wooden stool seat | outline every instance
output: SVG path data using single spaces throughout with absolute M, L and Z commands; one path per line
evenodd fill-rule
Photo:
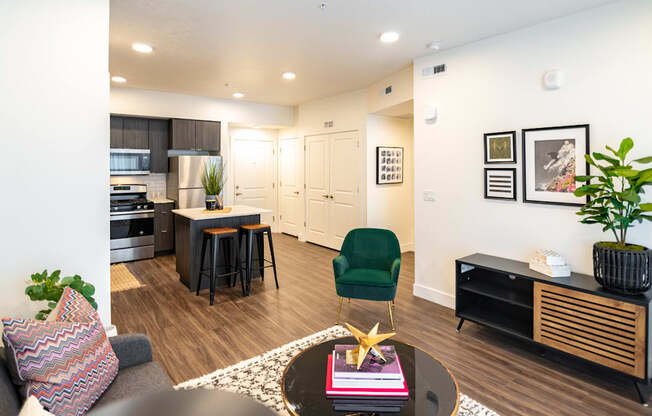
M 265 229 L 270 228 L 271 228 L 269 225 L 262 223 L 258 224 L 254 224 L 244 225 L 240 226 L 241 229 L 246 230 L 252 230 L 252 231 Z
M 224 228 L 211 228 L 205 229 L 204 228 L 203 233 L 213 235 L 220 235 L 227 234 L 238 233 L 238 230 L 234 228 L 230 228 L 226 227 Z

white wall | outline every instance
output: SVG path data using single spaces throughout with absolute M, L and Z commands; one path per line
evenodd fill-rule
M 650 121 L 650 98 L 652 94 L 652 48 L 652 2 L 641 0 L 616 3 L 416 60 L 414 64 L 414 87 L 415 113 L 420 114 L 425 104 L 436 104 L 439 110 L 437 123 L 429 125 L 418 119 L 415 123 L 415 177 L 416 273 L 415 294 L 452 307 L 454 299 L 454 259 L 476 252 L 480 252 L 526 261 L 536 248 L 552 248 L 564 255 L 575 271 L 592 274 L 591 249 L 593 242 L 613 238 L 598 227 L 579 224 L 575 208 L 483 200 L 483 133 L 527 128 L 587 123 L 591 124 L 591 149 L 601 151 L 607 143 L 616 147 L 623 137 L 630 136 L 637 142 L 632 154 L 640 156 L 652 155 L 652 125 Z M 544 70 L 559 68 L 566 74 L 566 84 L 558 91 L 543 91 L 541 79 Z M 631 242 L 652 246 L 652 222 L 634 228 L 630 237 Z M 447 72 L 440 77 L 422 78 L 420 73 L 423 66 L 447 64 Z M 434 203 L 424 202 L 421 197 L 424 190 L 435 190 L 438 200 Z M 520 163 L 521 153 L 519 136 L 518 153 L 518 199 L 522 199 Z
M 367 176 L 367 225 L 371 227 L 387 228 L 393 231 L 398 237 L 402 251 L 409 251 L 414 249 L 414 214 L 413 139 L 413 120 L 375 115 L 368 115 L 366 124 L 367 134 L 367 145 L 366 150 L 368 163 L 366 168 Z M 376 185 L 376 146 L 392 146 L 404 148 L 403 175 L 403 183 Z
M 227 163 L 228 177 L 233 178 L 233 169 L 231 160 L 229 123 L 276 126 L 293 126 L 295 118 L 295 108 L 288 106 L 261 104 L 237 100 L 221 99 L 155 91 L 134 89 L 121 87 L 111 87 L 111 113 L 156 117 L 185 118 L 217 121 L 221 121 L 221 148 L 220 153 Z M 224 199 L 225 204 L 231 204 L 233 200 L 233 187 L 226 185 Z
M 108 193 L 109 173 L 109 79 L 108 68 L 109 0 L 23 0 L 0 2 L 0 114 L 2 158 L 0 173 L 3 183 L 0 217 L 4 220 L 0 237 L 0 316 L 31 317 L 42 306 L 30 301 L 24 293 L 26 282 L 32 272 L 60 269 L 67 275 L 78 274 L 95 285 L 100 317 L 107 326 L 110 322 L 110 305 Z
M 373 84 L 367 89 L 368 99 L 368 113 L 375 113 L 384 109 L 409 101 L 413 99 L 413 67 L 410 65 L 405 68 Z M 392 85 L 392 91 L 390 95 L 385 94 L 385 88 Z

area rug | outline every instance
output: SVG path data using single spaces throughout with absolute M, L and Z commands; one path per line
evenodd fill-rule
M 199 378 L 187 381 L 175 386 L 175 389 L 189 390 L 198 388 L 227 390 L 251 397 L 273 409 L 283 416 L 288 416 L 282 397 L 280 383 L 284 369 L 291 359 L 304 349 L 312 345 L 338 337 L 352 335 L 349 331 L 342 326 L 336 325 L 313 335 L 300 339 L 260 355 L 206 375 Z M 459 410 L 456 416 L 498 416 L 498 414 L 465 395 L 461 394 Z
M 139 288 L 143 286 L 137 279 L 129 270 L 124 263 L 119 263 L 117 264 L 111 265 L 110 269 L 111 287 L 111 292 L 117 292 Z

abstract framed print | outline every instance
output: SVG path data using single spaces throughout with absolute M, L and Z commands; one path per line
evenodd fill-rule
M 515 200 L 517 199 L 516 190 L 516 168 L 484 168 L 484 195 L 485 199 Z
M 484 134 L 484 160 L 485 164 L 501 164 L 516 163 L 516 131 L 507 131 L 509 132 L 491 133 Z
M 522 130 L 523 174 L 523 202 L 575 206 L 582 206 L 588 201 L 587 197 L 577 197 L 573 194 L 576 188 L 575 176 L 583 176 L 588 174 L 589 168 L 584 155 L 589 153 L 589 124 L 580 125 L 527 129 Z
M 377 147 L 376 162 L 377 171 L 376 172 L 376 184 L 395 184 L 403 182 L 403 163 L 404 147 Z

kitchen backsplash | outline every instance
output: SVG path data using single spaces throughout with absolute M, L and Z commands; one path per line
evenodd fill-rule
M 166 197 L 166 182 L 167 174 L 149 174 L 151 175 L 127 176 L 111 176 L 110 183 L 111 185 L 120 184 L 143 184 L 147 185 L 147 194 L 148 198 L 162 198 Z

